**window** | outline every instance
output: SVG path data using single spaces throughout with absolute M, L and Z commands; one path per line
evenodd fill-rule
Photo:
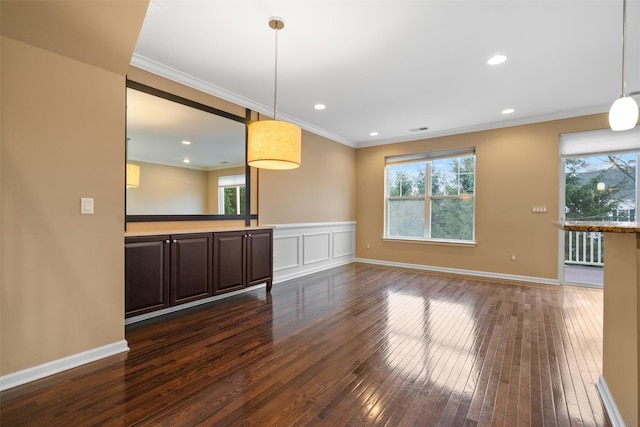
M 469 242 L 474 241 L 475 160 L 474 150 L 467 149 L 453 152 L 420 154 L 416 155 L 387 157 L 385 171 L 385 237 L 390 238 L 427 240 L 462 241 Z
M 220 176 L 218 179 L 218 208 L 220 214 L 229 215 L 245 214 L 246 198 L 245 175 L 234 175 L 232 176 Z

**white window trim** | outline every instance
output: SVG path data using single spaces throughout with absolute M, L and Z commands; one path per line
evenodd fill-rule
M 459 246 L 476 246 L 476 175 L 475 148 L 465 148 L 461 149 L 440 152 L 434 152 L 392 156 L 385 157 L 384 191 L 383 241 L 393 242 L 437 244 Z M 472 240 L 440 239 L 429 237 L 414 237 L 388 236 L 388 222 L 389 202 L 390 198 L 387 193 L 389 182 L 389 166 L 410 163 L 416 163 L 423 159 L 426 164 L 425 173 L 425 196 L 406 197 L 401 199 L 421 199 L 425 201 L 425 225 L 424 236 L 431 236 L 431 205 L 433 200 L 452 199 L 461 199 L 461 196 L 439 195 L 435 196 L 431 195 L 431 173 L 432 161 L 450 158 L 458 158 L 468 156 L 474 156 L 474 193 L 470 195 L 473 205 Z
M 455 246 L 474 247 L 478 244 L 475 240 L 459 240 L 437 239 L 430 238 L 430 239 L 419 238 L 399 237 L 382 237 L 383 242 L 400 243 L 425 244 L 430 245 Z

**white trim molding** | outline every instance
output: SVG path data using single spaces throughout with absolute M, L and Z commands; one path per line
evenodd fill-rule
M 404 263 L 362 258 L 356 258 L 355 261 L 363 263 L 406 268 L 421 270 L 480 277 L 522 282 L 528 282 L 541 284 L 560 285 L 560 281 L 553 279 L 549 279 L 537 277 L 516 275 L 461 269 L 440 267 L 425 265 Z
M 356 221 L 345 221 L 343 222 L 330 222 L 269 225 L 274 229 L 274 284 L 338 266 L 355 262 L 355 245 Z
M 597 390 L 606 412 L 613 427 L 625 427 L 625 424 L 603 376 L 601 374 L 596 385 Z
M 74 368 L 108 357 L 121 353 L 129 351 L 128 345 L 126 340 L 122 340 L 117 342 L 66 357 L 49 362 L 26 369 L 0 377 L 0 391 L 2 391 L 37 380 Z

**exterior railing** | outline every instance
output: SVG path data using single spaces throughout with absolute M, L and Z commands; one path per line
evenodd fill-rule
M 575 265 L 599 266 L 603 266 L 603 234 L 596 232 L 585 232 L 565 231 L 565 263 Z

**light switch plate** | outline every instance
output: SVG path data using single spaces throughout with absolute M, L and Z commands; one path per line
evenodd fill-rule
M 92 198 L 81 198 L 81 214 L 94 214 L 94 199 Z

